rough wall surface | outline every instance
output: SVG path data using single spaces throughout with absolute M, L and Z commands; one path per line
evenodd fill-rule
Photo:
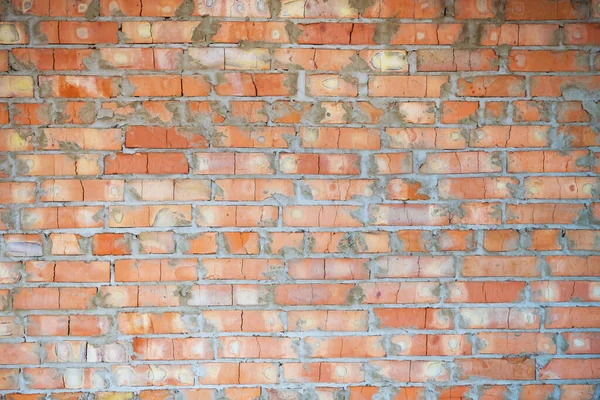
M 600 202 L 600 105 L 600 1 L 596 0 L 188 0 L 2 0 L 0 35 L 0 398 L 4 399 L 322 399 L 597 399 L 600 395 Z

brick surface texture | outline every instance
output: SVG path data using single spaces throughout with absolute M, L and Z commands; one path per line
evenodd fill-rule
M 459 400 L 582 400 L 600 398 L 600 0 L 0 0 L 0 400 L 252 400 Z

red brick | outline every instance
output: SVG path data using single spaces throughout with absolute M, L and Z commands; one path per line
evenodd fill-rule
M 557 3 L 552 0 L 540 0 L 536 2 L 524 2 L 517 0 L 508 0 L 505 5 L 505 11 L 507 20 L 546 20 L 569 19 L 582 19 L 586 16 L 585 8 L 569 2 L 562 3 L 562 2 Z
M 39 76 L 39 82 L 42 97 L 90 98 L 106 98 L 118 96 L 120 79 L 113 77 L 87 76 L 67 76 L 63 75 L 59 76 Z
M 0 27 L 0 215 L 0 312 L 1 351 L 0 390 L 5 400 L 77 400 L 89 392 L 99 399 L 289 398 L 297 400 L 300 392 L 321 399 L 438 398 L 594 399 L 598 349 L 600 257 L 598 253 L 600 146 L 594 102 L 600 89 L 598 1 L 512 0 L 327 0 L 285 1 L 241 0 L 9 0 Z
M 133 96 L 139 96 L 143 97 L 150 96 L 182 96 L 182 90 L 181 77 L 177 75 L 133 75 L 126 78 L 128 82 L 133 88 Z
M 496 53 L 492 49 L 478 50 L 463 50 L 441 49 L 429 50 L 431 49 L 425 49 L 421 50 L 417 50 L 417 71 L 497 71 L 499 63 Z
M 298 24 L 297 26 L 301 32 L 297 39 L 298 44 L 350 44 L 350 34 L 354 25 L 350 23 L 315 23 L 313 24 Z
M 477 76 L 470 78 L 459 78 L 457 82 L 457 94 L 460 96 L 485 97 L 521 97 L 525 95 L 525 82 L 523 77 L 513 76 Z
M 535 378 L 535 360 L 527 358 L 516 358 L 498 359 L 461 359 L 458 363 L 461 373 L 461 377 L 466 378 L 479 377 L 503 380 L 530 380 Z
M 117 43 L 118 41 L 117 35 L 118 25 L 116 22 L 82 22 L 60 21 L 58 26 L 60 42 L 62 44 L 87 44 L 110 43 Z
M 427 77 L 423 76 L 374 76 L 369 81 L 369 95 L 374 96 L 401 97 L 440 97 L 441 86 L 447 83 L 447 77 L 439 76 L 431 76 Z
M 509 61 L 508 68 L 512 71 L 525 71 L 529 72 L 540 71 L 544 72 L 555 71 L 589 71 L 589 54 L 581 51 L 569 51 L 561 52 L 557 51 L 535 50 L 513 50 L 509 52 Z

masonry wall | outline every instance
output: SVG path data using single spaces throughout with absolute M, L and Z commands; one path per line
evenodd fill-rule
M 600 368 L 600 119 L 600 1 L 572 0 L 6 0 L 1 2 L 0 64 L 0 398 L 7 400 L 136 399 L 270 399 L 401 400 L 416 399 L 599 399 Z

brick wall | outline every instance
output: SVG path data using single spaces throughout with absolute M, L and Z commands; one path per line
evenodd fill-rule
M 334 399 L 338 400 L 447 399 L 597 399 L 600 395 L 600 177 L 600 0 L 81 0 L 3 0 L 1 10 L 0 47 L 0 398 L 5 400 L 144 399 Z

